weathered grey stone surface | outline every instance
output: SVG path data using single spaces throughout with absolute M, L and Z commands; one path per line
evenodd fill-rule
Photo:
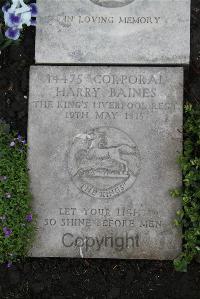
M 40 13 L 38 19 L 38 24 L 36 30 L 36 63 L 89 64 L 175 64 L 188 64 L 190 51 L 190 0 L 80 0 L 37 0 Z
M 38 216 L 38 231 L 37 240 L 30 254 L 34 256 L 64 256 L 68 257 L 172 259 L 177 256 L 181 249 L 181 232 L 172 224 L 180 203 L 169 196 L 169 189 L 181 185 L 181 175 L 176 162 L 182 146 L 182 114 L 183 68 L 161 68 L 73 66 L 37 66 L 31 68 L 29 110 L 29 159 L 32 191 L 34 196 L 34 209 Z

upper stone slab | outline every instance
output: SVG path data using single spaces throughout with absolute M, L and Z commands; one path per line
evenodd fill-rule
M 190 52 L 190 0 L 85 0 L 37 0 L 39 10 L 39 14 L 36 35 L 36 63 L 42 63 L 55 64 L 59 63 L 66 64 L 70 63 L 75 64 L 188 64 Z

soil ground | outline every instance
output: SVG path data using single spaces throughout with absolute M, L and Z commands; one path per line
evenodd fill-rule
M 5 265 L 0 266 L 0 299 L 13 298 L 27 299 L 32 298 L 37 299 L 41 298 L 56 299 L 68 298 L 85 299 L 115 298 L 128 299 L 133 298 L 144 299 L 181 299 L 183 298 L 200 299 L 200 265 L 195 262 L 191 264 L 187 273 L 179 273 L 175 271 L 171 262 L 135 260 L 131 261 L 113 260 L 91 260 L 47 258 L 43 259 L 33 259 L 27 258 L 22 262 L 7 270 Z M 4 119 L 11 127 L 25 135 L 27 131 L 27 119 L 29 67 L 34 64 L 34 38 L 35 34 L 34 29 L 28 29 L 24 35 L 23 42 L 18 46 L 13 46 L 0 54 L 0 119 Z M 189 67 L 185 71 L 185 101 L 200 103 L 200 0 L 192 0 L 191 48 L 191 62 Z

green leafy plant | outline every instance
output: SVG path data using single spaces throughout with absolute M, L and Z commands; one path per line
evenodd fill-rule
M 183 252 L 178 258 L 174 260 L 174 263 L 176 270 L 186 272 L 188 264 L 192 261 L 194 257 L 200 255 L 200 106 L 193 106 L 190 104 L 185 105 L 184 132 L 183 153 L 178 161 L 181 167 L 183 175 L 183 186 L 181 190 L 173 190 L 171 193 L 173 197 L 180 197 L 182 201 L 182 210 L 177 212 L 178 219 L 175 221 L 176 225 L 181 225 L 183 228 Z
M 8 262 L 8 268 L 12 263 L 22 257 L 26 256 L 31 244 L 33 240 L 35 227 L 31 210 L 31 200 L 32 198 L 29 189 L 29 180 L 27 164 L 27 146 L 24 139 L 19 135 L 10 133 L 8 127 L 5 125 L 0 123 L 0 263 Z

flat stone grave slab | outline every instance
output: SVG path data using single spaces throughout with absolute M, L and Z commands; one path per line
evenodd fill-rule
M 183 89 L 183 68 L 104 67 L 87 66 L 35 66 L 31 68 L 30 79 L 29 122 L 28 136 L 29 144 L 29 164 L 32 190 L 34 198 L 34 210 L 37 215 L 37 239 L 30 254 L 36 257 L 70 257 L 140 259 L 174 259 L 181 251 L 181 232 L 173 223 L 180 205 L 179 201 L 170 198 L 169 189 L 181 186 L 181 175 L 176 160 L 182 149 L 182 111 Z
M 190 0 L 44 0 L 37 0 L 39 11 L 38 24 L 36 28 L 36 63 L 61 64 L 188 64 L 190 52 Z

